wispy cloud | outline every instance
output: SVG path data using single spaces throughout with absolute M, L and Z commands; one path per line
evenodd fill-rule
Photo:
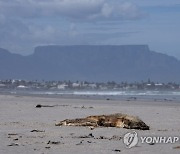
M 106 23 L 111 22 L 118 25 L 119 21 L 128 21 L 140 19 L 145 15 L 134 3 L 119 0 L 118 3 L 113 3 L 113 1 L 105 0 L 37 0 L 0 0 L 0 36 L 1 34 L 0 42 L 0 46 L 7 48 L 14 51 L 25 52 L 22 50 L 27 50 L 27 48 L 31 46 L 30 51 L 35 46 L 39 44 L 80 44 L 92 42 L 99 42 L 97 41 L 92 41 L 91 39 L 93 32 L 90 34 L 83 32 L 83 24 L 86 23 L 90 26 L 96 27 L 92 25 L 96 23 L 102 22 Z M 93 36 L 98 39 L 102 34 L 100 33 Z M 112 34 L 111 37 L 116 35 Z
M 33 47 L 44 44 L 124 44 L 138 43 L 140 44 L 147 43 L 156 50 L 156 49 L 160 51 L 174 49 L 174 52 L 178 53 L 180 49 L 177 47 L 178 41 L 180 23 L 178 19 L 180 14 L 180 0 L 99 0 L 0 0 L 0 47 L 6 48 L 14 52 L 27 54 L 33 51 Z M 156 46 L 161 42 L 161 45 Z M 162 43 L 164 42 L 171 42 L 169 43 Z M 158 37 L 158 40 L 154 39 Z
M 0 13 L 5 16 L 8 17 L 30 18 L 46 17 L 48 17 L 46 16 L 69 18 L 75 20 L 82 20 L 89 21 L 98 19 L 99 20 L 122 19 L 127 20 L 136 19 L 142 17 L 142 13 L 138 7 L 134 4 L 130 2 L 119 2 L 118 4 L 112 3 L 111 4 L 109 0 L 37 0 L 25 0 L 27 1 L 21 0 L 1 0 L 0 3 Z

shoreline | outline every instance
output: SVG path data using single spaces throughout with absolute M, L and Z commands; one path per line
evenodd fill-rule
M 94 115 L 118 113 L 123 113 L 135 116 L 137 116 L 150 126 L 150 130 L 146 131 L 139 130 L 135 130 L 137 132 L 139 137 L 150 136 L 180 136 L 180 127 L 179 129 L 180 121 L 180 104 L 173 101 L 153 101 L 133 100 L 129 101 L 119 100 L 114 100 L 83 98 L 63 98 L 55 97 L 55 98 L 43 96 L 44 97 L 39 96 L 9 95 L 4 95 L 0 94 L 0 139 L 1 137 L 0 146 L 0 153 L 14 154 L 19 153 L 46 153 L 44 154 L 53 153 L 53 154 L 60 153 L 81 153 L 79 154 L 88 153 L 117 153 L 119 149 L 120 151 L 128 154 L 133 153 L 179 153 L 180 149 L 174 147 L 180 146 L 180 141 L 173 144 L 155 144 L 151 145 L 147 143 L 143 144 L 139 142 L 136 146 L 130 149 L 126 148 L 123 142 L 123 136 L 128 132 L 132 132 L 133 130 L 121 128 L 96 128 L 92 130 L 87 127 L 81 127 L 65 126 L 61 127 L 55 126 L 56 122 L 66 119 L 71 119 L 85 117 L 90 115 Z M 37 104 L 48 105 L 58 105 L 54 107 L 35 108 Z M 93 135 L 93 137 L 88 137 L 89 133 Z
M 120 96 L 112 95 L 90 95 L 82 94 L 84 95 L 78 94 L 49 94 L 43 93 L 45 94 L 41 94 L 35 93 L 37 94 L 26 93 L 22 93 L 4 92 L 0 92 L 0 95 L 20 96 L 33 97 L 40 97 L 49 98 L 66 99 L 82 99 L 86 100 L 91 99 L 89 100 L 94 100 L 117 101 L 132 101 L 149 102 L 157 102 L 171 103 L 169 102 L 176 103 L 180 103 L 180 96 L 162 95 L 118 95 Z

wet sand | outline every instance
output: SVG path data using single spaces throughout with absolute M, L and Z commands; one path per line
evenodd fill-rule
M 165 144 L 161 143 L 151 144 L 143 143 L 139 142 L 135 147 L 127 148 L 123 142 L 123 137 L 126 133 L 134 131 L 129 129 L 119 128 L 96 128 L 92 130 L 87 127 L 79 127 L 65 126 L 59 127 L 54 125 L 57 122 L 66 119 L 71 119 L 85 117 L 91 115 L 103 114 L 122 113 L 138 116 L 148 125 L 150 126 L 150 130 L 142 131 L 144 130 L 135 130 L 138 134 L 139 137 L 150 136 L 155 136 L 172 137 L 176 136 L 180 137 L 180 103 L 169 101 L 145 101 L 133 100 L 129 101 L 111 100 L 98 100 L 89 98 L 87 99 L 69 99 L 27 96 L 4 95 L 0 95 L 0 153 L 13 154 L 23 153 L 30 154 L 55 154 L 84 153 L 89 154 L 96 153 L 94 154 L 105 153 L 149 153 L 180 153 L 180 141 L 172 144 L 171 143 Z M 45 105 L 47 107 L 36 108 L 37 104 Z

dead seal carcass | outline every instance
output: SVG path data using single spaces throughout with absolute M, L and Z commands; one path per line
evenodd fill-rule
M 144 123 L 140 118 L 133 116 L 125 114 L 117 113 L 113 114 L 107 115 L 99 115 L 89 116 L 84 118 L 72 119 L 67 119 L 59 122 L 54 125 L 59 126 L 83 126 L 100 127 L 115 127 L 119 128 L 136 129 L 145 130 L 149 130 L 149 126 Z

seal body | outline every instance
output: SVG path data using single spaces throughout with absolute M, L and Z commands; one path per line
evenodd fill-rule
M 116 114 L 104 115 L 99 115 L 89 116 L 84 118 L 74 119 L 67 119 L 59 122 L 54 125 L 59 126 L 84 126 L 101 127 L 115 127 L 119 128 L 136 129 L 145 130 L 149 130 L 149 126 L 146 125 L 142 120 L 137 117 L 124 114 L 118 113 L 114 113 Z

